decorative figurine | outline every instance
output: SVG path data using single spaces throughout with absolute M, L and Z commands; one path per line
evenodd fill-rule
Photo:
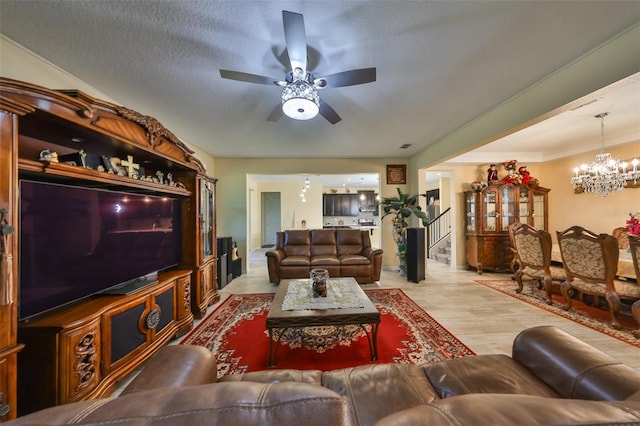
M 127 160 L 122 160 L 121 162 L 121 166 L 126 169 L 128 177 L 135 178 L 137 178 L 138 172 L 135 171 L 139 169 L 140 165 L 133 162 L 133 158 L 131 155 L 127 155 Z
M 487 176 L 487 180 L 489 183 L 498 181 L 498 174 L 495 163 L 491 163 L 489 168 L 487 171 L 488 175 Z
M 83 168 L 87 168 L 86 161 L 86 153 L 85 151 L 81 149 L 78 153 L 80 158 L 81 165 Z
M 49 149 L 44 149 L 46 150 L 41 151 L 39 161 L 48 161 L 53 163 L 54 162 L 58 162 L 58 154 L 55 152 L 50 151 Z
M 162 184 L 166 183 L 164 181 L 164 173 L 160 171 L 157 171 L 156 174 L 158 181 L 158 183 Z
M 521 183 L 527 185 L 531 182 L 531 179 L 530 172 L 527 171 L 527 167 L 526 165 L 522 165 L 518 170 L 518 172 L 521 176 Z

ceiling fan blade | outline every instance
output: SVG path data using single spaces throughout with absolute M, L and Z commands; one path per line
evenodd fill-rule
M 267 121 L 271 121 L 273 122 L 277 121 L 281 118 L 283 114 L 282 107 L 281 103 L 278 103 L 274 108 L 269 115 L 267 119 Z
M 307 65 L 307 46 L 304 22 L 303 15 L 296 13 L 282 10 L 286 45 L 292 72 L 297 68 L 301 68 L 303 72 L 303 77 L 306 73 Z
M 361 69 L 356 69 L 337 73 L 321 77 L 314 80 L 314 84 L 319 88 L 330 87 L 341 87 L 362 84 L 368 83 L 376 81 L 376 68 L 363 68 Z
M 319 113 L 332 124 L 334 125 L 340 121 L 341 121 L 341 118 L 333 108 L 320 98 Z
M 279 79 L 258 75 L 235 71 L 227 70 L 220 70 L 220 74 L 222 78 L 240 81 L 252 83 L 270 85 L 274 84 L 278 85 Z

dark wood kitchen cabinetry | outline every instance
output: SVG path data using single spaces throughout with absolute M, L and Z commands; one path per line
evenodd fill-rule
M 508 231 L 509 226 L 517 222 L 528 224 L 538 229 L 548 229 L 548 195 L 549 189 L 540 187 L 530 187 L 526 185 L 502 184 L 493 184 L 479 191 L 465 191 L 466 220 L 466 258 L 468 268 L 474 268 L 481 274 L 485 269 L 500 272 L 510 270 L 510 264 L 513 257 Z
M 323 216 L 358 216 L 360 206 L 360 202 L 358 194 L 323 194 Z
M 0 422 L 11 419 L 29 410 L 78 400 L 109 396 L 117 382 L 137 368 L 172 338 L 185 334 L 193 327 L 193 311 L 201 312 L 219 297 L 215 283 L 216 274 L 215 179 L 207 177 L 205 167 L 191 149 L 155 119 L 127 108 L 94 98 L 76 90 L 55 90 L 6 78 L 0 78 L 0 238 L 0 254 L 12 260 L 10 269 L 0 283 Z M 127 294 L 93 296 L 19 320 L 19 276 L 21 233 L 19 183 L 23 179 L 82 188 L 107 189 L 130 194 L 164 196 L 175 199 L 181 210 L 180 232 L 181 262 L 159 273 L 156 280 Z M 126 159 L 149 172 L 144 180 L 130 174 L 108 173 L 110 167 L 87 167 L 54 161 L 52 157 L 41 156 L 47 149 L 60 155 L 76 155 L 84 161 L 85 153 L 103 160 L 105 166 L 115 160 Z M 54 240 L 58 229 L 46 229 L 39 234 L 39 239 Z M 107 259 L 99 266 L 110 267 Z

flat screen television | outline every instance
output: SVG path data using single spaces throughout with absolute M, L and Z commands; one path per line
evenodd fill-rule
M 179 199 L 57 184 L 26 180 L 20 180 L 19 271 L 19 319 L 23 320 L 69 303 L 101 293 L 126 294 L 154 281 L 158 272 L 181 263 L 182 206 Z

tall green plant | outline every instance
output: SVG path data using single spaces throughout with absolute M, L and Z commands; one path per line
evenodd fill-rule
M 412 196 L 403 193 L 401 189 L 397 187 L 398 197 L 384 197 L 380 204 L 383 210 L 382 219 L 390 215 L 392 216 L 393 230 L 393 234 L 394 240 L 397 246 L 397 254 L 399 261 L 401 272 L 406 273 L 407 229 L 409 225 L 408 221 L 412 215 L 420 219 L 425 228 L 428 224 L 428 219 L 426 214 L 419 205 L 419 197 L 427 194 L 419 194 Z

